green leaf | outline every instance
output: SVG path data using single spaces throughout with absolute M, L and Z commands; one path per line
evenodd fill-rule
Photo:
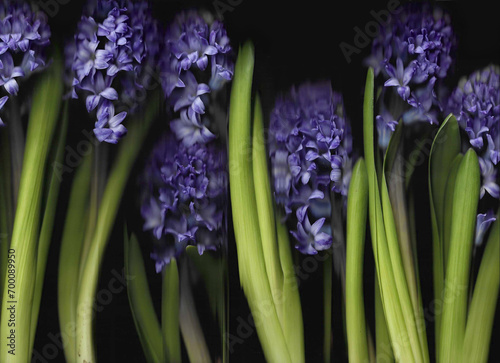
M 396 359 L 405 362 L 412 362 L 416 360 L 411 346 L 408 342 L 408 336 L 404 316 L 400 302 L 386 237 L 379 185 L 375 162 L 373 101 L 374 93 L 374 78 L 373 69 L 369 68 L 366 81 L 363 111 L 363 122 L 364 144 L 369 191 L 369 217 L 373 248 L 378 280 L 380 284 L 381 299 Z
M 470 261 L 473 243 L 480 186 L 480 175 L 478 159 L 476 153 L 470 148 L 460 164 L 457 175 L 454 194 L 449 252 L 449 257 L 446 272 L 440 338 L 441 338 L 439 360 L 442 363 L 460 362 L 462 357 L 466 320 Z
M 54 223 L 61 179 L 59 172 L 55 167 L 56 163 L 58 165 L 62 164 L 64 154 L 64 150 L 68 125 L 68 102 L 66 101 L 64 107 L 63 114 L 55 146 L 53 161 L 48 169 L 53 171 L 48 186 L 47 197 L 38 244 L 35 288 L 33 300 L 31 327 L 31 349 L 33 349 L 40 305 L 47 261 Z
M 348 350 L 349 360 L 353 362 L 369 362 L 367 335 L 367 330 L 365 316 L 363 286 L 363 274 L 365 237 L 368 201 L 368 184 L 365 164 L 362 158 L 357 161 L 353 169 L 348 193 L 346 243 L 346 319 Z
M 375 275 L 375 295 L 374 299 L 375 311 L 375 316 L 376 356 L 380 361 L 383 356 L 383 361 L 389 363 L 394 362 L 394 355 L 387 324 L 387 322 L 381 300 L 380 285 L 378 281 L 378 277 Z M 374 362 L 375 361 L 370 360 L 370 362 Z
M 283 326 L 282 308 L 279 299 L 283 293 L 283 275 L 280 264 L 276 232 L 273 203 L 270 185 L 270 180 L 268 172 L 267 157 L 265 138 L 263 127 L 263 120 L 262 109 L 259 96 L 257 95 L 255 101 L 253 119 L 253 135 L 252 150 L 253 172 L 255 190 L 255 194 L 264 260 L 269 283 L 280 322 Z
M 10 245 L 10 241 L 12 233 L 13 217 L 13 207 L 12 184 L 10 152 L 10 142 L 8 134 L 4 132 L 0 132 L 0 204 L 2 207 L 0 211 L 0 299 L 3 295 L 4 278 L 8 260 L 8 250 Z
M 384 159 L 384 171 L 381 186 L 383 212 L 388 246 L 401 305 L 405 319 L 406 331 L 417 361 L 428 361 L 428 352 L 427 341 L 419 281 L 416 270 L 417 258 L 413 253 L 414 249 L 411 242 L 410 227 L 405 189 L 405 180 L 403 152 L 403 122 L 400 122 L 396 130 L 391 137 Z
M 131 278 L 127 278 L 127 292 L 130 306 L 135 325 L 147 362 L 153 363 L 172 362 L 171 360 L 164 360 L 164 354 L 162 332 L 160 328 L 160 324 L 156 315 L 148 284 L 141 250 L 136 236 L 133 234 L 129 237 L 127 232 L 124 233 L 125 269 L 125 274 Z
M 15 217 L 11 245 L 11 249 L 15 251 L 16 263 L 16 286 L 14 298 L 17 302 L 16 309 L 16 355 L 9 354 L 7 349 L 2 349 L 0 360 L 5 363 L 12 362 L 28 362 L 31 358 L 30 342 L 31 312 L 36 274 L 36 253 L 39 234 L 43 189 L 45 177 L 46 164 L 60 109 L 60 101 L 62 97 L 62 68 L 60 60 L 56 58 L 53 63 L 40 78 L 33 91 L 33 99 L 28 126 L 24 158 L 19 188 L 18 201 Z M 10 334 L 10 328 L 8 324 L 8 314 L 2 314 L 0 333 L 1 340 L 5 342 Z M 7 309 L 10 299 L 3 299 L 2 306 L 2 312 Z M 4 283 L 4 298 L 7 293 L 7 287 Z
M 249 155 L 252 147 L 251 142 L 251 97 L 254 60 L 254 49 L 251 43 L 247 42 L 240 50 L 236 63 L 230 101 L 229 124 L 229 167 L 230 191 L 234 231 L 237 250 L 238 262 L 241 283 L 257 326 L 257 331 L 265 356 L 269 362 L 290 362 L 290 356 L 278 317 L 265 267 L 255 193 L 252 161 Z
M 414 249 L 412 244 L 410 230 L 410 223 L 405 190 L 406 179 L 404 169 L 407 164 L 413 164 L 403 159 L 403 137 L 404 123 L 400 122 L 391 137 L 386 153 L 384 163 L 384 171 L 386 178 L 392 207 L 399 245 L 403 263 L 404 270 L 414 312 L 417 314 L 422 310 L 419 304 L 421 295 L 416 271 L 417 261 L 417 256 L 412 253 Z
M 445 205 L 443 223 L 442 227 L 442 231 L 440 235 L 440 239 L 442 244 L 443 256 L 443 271 L 446 271 L 446 268 L 449 255 L 449 249 L 451 229 L 453 205 L 454 194 L 457 174 L 461 162 L 463 158 L 463 154 L 457 154 L 455 158 L 451 164 L 447 180 L 446 187 L 444 194 L 444 207 Z M 444 291 L 444 285 L 443 290 L 438 298 L 441 298 Z
M 499 262 L 500 250 L 500 215 L 497 215 L 497 219 L 491 230 L 482 259 L 471 302 L 468 315 L 464 341 L 464 350 L 462 363 L 487 363 L 492 332 L 499 293 L 500 283 L 500 266 Z
M 446 184 L 452 163 L 455 158 L 460 152 L 460 135 L 457 120 L 451 113 L 444 121 L 434 138 L 430 153 L 429 162 L 429 189 L 433 244 L 433 263 L 434 297 L 441 300 L 444 289 L 445 260 L 443 238 L 445 203 Z M 439 352 L 441 318 L 440 314 L 436 314 L 435 319 L 436 352 Z
M 96 228 L 87 257 L 83 264 L 79 289 L 77 309 L 77 329 L 76 348 L 79 363 L 95 363 L 95 353 L 93 339 L 92 320 L 94 300 L 102 258 L 114 223 L 127 181 L 133 165 L 149 129 L 158 112 L 159 106 L 159 95 L 155 94 L 151 97 L 146 109 L 145 114 L 131 121 L 128 135 L 120 142 L 118 154 L 113 163 L 113 167 L 109 175 L 99 208 Z

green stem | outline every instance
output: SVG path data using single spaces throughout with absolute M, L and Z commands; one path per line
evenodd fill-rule
M 324 331 L 323 354 L 325 363 L 330 363 L 332 344 L 332 313 L 333 291 L 332 284 L 333 286 L 333 258 L 328 257 L 323 263 L 323 299 L 324 315 L 323 319 L 324 323 Z M 331 250 L 325 252 L 333 254 Z
M 94 298 L 97 286 L 100 267 L 105 249 L 109 238 L 126 184 L 133 165 L 149 128 L 158 111 L 158 97 L 153 97 L 148 106 L 144 117 L 131 121 L 129 133 L 120 144 L 120 149 L 110 174 L 101 200 L 95 232 L 87 257 L 84 264 L 78 298 L 77 311 L 77 354 L 79 363 L 95 363 L 95 355 L 92 328 Z
M 60 329 L 64 345 L 64 352 L 67 363 L 72 363 L 76 362 L 76 343 L 74 331 L 76 322 L 76 310 L 78 293 L 80 261 L 86 227 L 89 211 L 88 199 L 90 194 L 90 185 L 92 165 L 92 155 L 87 155 L 76 172 L 71 189 L 69 199 L 64 226 L 62 234 L 58 273 L 58 308 Z
M 180 292 L 179 317 L 180 328 L 190 362 L 211 363 L 210 353 L 208 349 L 196 310 L 195 302 L 192 295 L 187 265 L 183 264 L 181 268 L 181 287 Z
M 391 342 L 384 311 L 381 298 L 380 287 L 377 276 L 375 276 L 375 319 L 376 353 L 376 362 L 380 361 L 389 363 L 394 362 L 394 355 L 392 347 Z
M 164 352 L 167 362 L 176 363 L 181 363 L 181 349 L 179 325 L 179 321 L 180 317 L 179 312 L 180 311 L 179 304 L 179 277 L 177 263 L 174 257 L 172 258 L 169 264 L 164 268 L 163 275 L 162 302 L 162 328 L 164 343 Z

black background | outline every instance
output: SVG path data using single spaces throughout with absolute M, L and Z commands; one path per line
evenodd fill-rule
M 232 8 L 222 13 L 234 48 L 251 38 L 256 48 L 256 58 L 254 88 L 261 93 L 265 116 L 268 116 L 277 94 L 285 92 L 293 85 L 309 80 L 331 79 L 334 89 L 343 93 L 347 113 L 352 123 L 355 149 L 362 150 L 361 129 L 363 87 L 366 71 L 361 62 L 368 54 L 370 45 L 361 50 L 361 54 L 353 54 L 351 62 L 347 62 L 338 45 L 343 42 L 353 45 L 354 27 L 363 28 L 372 18 L 370 11 L 379 11 L 387 8 L 387 1 L 355 2 L 332 2 L 308 0 L 295 3 L 245 0 L 222 0 L 217 3 L 227 4 Z M 493 62 L 498 63 L 500 56 L 500 22 L 492 4 L 441 1 L 437 4 L 449 11 L 459 42 L 455 72 L 448 80 L 452 87 L 459 77 Z M 125 291 L 114 295 L 112 302 L 96 315 L 95 325 L 97 354 L 99 362 L 144 362 L 141 347 L 133 323 Z M 53 241 L 50 252 L 35 347 L 42 355 L 53 342 L 50 337 L 59 334 L 57 314 L 57 269 L 60 237 L 71 179 L 69 175 L 63 182 Z M 322 362 L 322 275 L 319 269 L 300 284 L 304 317 L 307 362 Z M 432 295 L 430 222 L 427 201 L 426 163 L 417 170 L 419 176 L 415 185 L 419 239 L 419 259 L 425 306 L 431 301 Z M 79 0 L 66 0 L 50 18 L 53 35 L 52 42 L 59 45 L 72 36 L 84 2 Z M 239 286 L 234 242 L 230 232 L 229 243 L 231 333 L 235 334 L 238 324 L 238 317 L 248 318 L 249 310 Z M 123 266 L 123 246 L 121 223 L 117 223 L 104 258 L 100 281 L 103 288 L 110 279 L 112 270 L 121 271 Z M 141 224 L 134 180 L 140 171 L 140 165 L 135 168 L 129 187 L 123 198 L 117 222 L 126 220 L 135 232 L 140 233 Z M 346 351 L 340 312 L 340 290 L 335 280 L 332 362 L 346 362 Z M 179 9 L 201 7 L 214 12 L 215 1 L 157 1 L 153 3 L 155 16 L 167 23 Z M 236 344 L 230 358 L 234 362 L 263 362 L 263 355 L 255 332 L 241 344 Z M 73 103 L 68 145 L 77 145 L 83 128 L 92 128 L 83 105 Z M 370 255 L 372 249 L 366 248 L 366 305 L 369 321 L 373 325 L 373 262 Z M 154 297 L 159 297 L 160 279 L 154 272 L 154 264 L 146 264 Z M 428 323 L 429 349 L 433 351 L 433 324 Z M 498 313 L 494 329 L 493 341 L 500 339 Z M 497 363 L 500 359 L 493 343 L 491 361 Z M 144 242 L 144 256 L 148 263 L 148 243 Z M 65 361 L 60 350 L 58 356 L 51 361 Z M 139 159 L 139 164 L 147 155 L 146 149 Z M 153 142 L 157 133 L 153 132 L 149 141 Z M 214 336 L 208 341 L 217 341 Z

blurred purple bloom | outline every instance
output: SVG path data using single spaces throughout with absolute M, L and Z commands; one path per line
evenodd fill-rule
M 144 230 L 152 230 L 157 240 L 155 252 L 152 256 L 156 261 L 157 269 L 169 263 L 170 259 L 179 255 L 187 245 L 196 245 L 200 254 L 207 250 L 214 250 L 220 245 L 222 236 L 223 206 L 224 208 L 227 188 L 225 173 L 226 158 L 223 149 L 214 143 L 203 143 L 186 146 L 173 135 L 169 134 L 163 138 L 154 149 L 153 154 L 146 168 L 144 176 L 144 194 L 141 213 L 145 221 Z
M 8 100 L 9 97 L 8 96 L 4 96 L 0 98 L 0 112 Z M 4 126 L 3 120 L 2 120 L 0 116 L 0 127 Z
M 458 86 L 452 93 L 448 100 L 446 111 L 455 115 L 460 125 L 468 135 L 470 144 L 480 155 L 492 161 L 494 165 L 498 165 L 500 148 L 500 67 L 491 65 L 482 70 L 472 73 L 469 77 L 461 79 Z
M 440 9 L 425 3 L 408 3 L 403 5 L 400 12 L 391 18 L 389 24 L 383 26 L 372 44 L 371 55 L 364 61 L 367 66 L 373 67 L 375 74 L 380 76 L 384 83 L 384 88 L 380 97 L 380 104 L 393 115 L 390 122 L 402 120 L 406 123 L 411 123 L 417 121 L 425 121 L 438 124 L 437 113 L 442 109 L 437 94 L 443 80 L 449 72 L 453 61 L 453 54 L 456 47 L 456 39 L 451 27 L 450 17 Z M 384 125 L 381 121 L 386 119 L 388 115 L 383 115 L 378 124 L 379 136 L 393 128 L 393 125 Z M 383 138 L 388 139 L 386 134 Z
M 331 216 L 323 214 L 330 213 L 329 197 L 332 191 L 346 196 L 350 177 L 352 142 L 349 125 L 345 118 L 343 102 L 341 95 L 333 92 L 329 81 L 313 84 L 305 84 L 297 88 L 293 88 L 288 96 L 278 99 L 272 112 L 269 133 L 269 146 L 275 199 L 278 204 L 284 207 L 288 219 L 295 213 L 299 221 L 298 229 L 293 233 L 297 240 L 297 249 L 308 254 L 323 248 L 322 243 L 331 244 L 331 238 L 311 245 L 307 240 L 304 233 L 309 233 L 305 221 L 306 216 L 312 220 Z
M 22 68 L 18 66 L 14 66 L 14 62 L 10 53 L 5 53 L 0 56 L 0 69 L 1 73 L 0 78 L 0 86 L 3 86 L 8 93 L 12 95 L 16 95 L 19 90 L 19 86 L 15 78 L 23 77 L 25 74 Z
M 215 136 L 202 121 L 200 114 L 195 113 L 189 114 L 189 110 L 183 109 L 180 114 L 180 118 L 170 121 L 170 129 L 175 133 L 176 137 L 186 146 L 191 146 L 196 143 L 206 143 L 215 138 Z
M 0 85 L 9 95 L 17 95 L 19 88 L 19 80 L 27 77 L 37 69 L 42 69 L 46 62 L 45 50 L 50 42 L 51 31 L 48 25 L 47 18 L 43 12 L 37 11 L 30 4 L 23 1 L 15 1 L 7 0 L 0 3 Z M 5 104 L 7 99 L 3 95 L 0 102 L 0 110 Z M 0 127 L 5 124 L 0 120 Z
M 398 91 L 399 96 L 406 101 L 410 94 L 410 88 L 408 85 L 415 71 L 416 66 L 414 61 L 412 62 L 405 68 L 400 57 L 396 61 L 397 67 L 395 68 L 388 62 L 385 67 L 387 74 L 391 77 L 384 84 L 385 87 L 396 86 Z
M 93 130 L 96 137 L 100 142 L 104 141 L 112 144 L 116 144 L 127 132 L 127 129 L 121 124 L 125 118 L 127 114 L 126 112 L 121 112 L 115 116 L 115 109 L 113 103 L 109 101 L 104 101 L 99 108 L 97 112 L 97 120 L 95 129 Z
M 134 112 L 139 107 L 136 93 L 144 90 L 151 78 L 150 74 L 155 72 L 159 51 L 159 34 L 158 27 L 151 14 L 148 1 L 110 0 L 89 1 L 88 9 L 78 24 L 74 40 L 66 49 L 66 62 L 71 81 L 72 97 L 76 98 L 82 93 L 86 99 L 86 107 L 89 112 L 97 109 L 97 119 L 94 130 L 96 137 L 101 141 L 115 143 L 126 134 L 126 128 L 121 124 L 127 113 Z M 128 112 L 122 112 L 118 115 L 114 115 L 114 110 L 117 105 Z
M 496 219 L 495 214 L 494 216 L 493 210 L 488 210 L 488 212 L 483 214 L 478 214 L 476 224 L 475 245 L 479 247 L 482 243 L 485 235 L 490 226 Z
M 319 253 L 317 251 L 328 249 L 332 243 L 332 236 L 320 230 L 322 228 L 326 218 L 321 218 L 317 220 L 311 225 L 309 219 L 306 214 L 303 220 L 297 223 L 297 231 L 291 231 L 291 233 L 299 243 L 295 247 L 302 253 L 311 255 Z
M 482 70 L 474 72 L 469 76 L 461 79 L 449 98 L 446 107 L 446 113 L 452 113 L 456 116 L 460 126 L 468 137 L 468 141 L 477 153 L 479 157 L 482 179 L 481 198 L 486 192 L 496 199 L 500 199 L 500 189 L 497 178 L 498 174 L 500 149 L 500 70 L 498 66 L 491 65 Z
M 185 144 L 200 142 L 203 138 L 210 139 L 208 129 L 204 128 L 199 129 L 200 123 L 196 119 L 200 119 L 199 114 L 204 114 L 208 102 L 216 96 L 212 93 L 221 89 L 223 85 L 232 79 L 234 67 L 233 53 L 226 30 L 221 22 L 213 20 L 210 14 L 192 10 L 179 13 L 167 30 L 165 38 L 166 47 L 162 53 L 160 63 L 162 86 L 169 105 L 173 107 L 173 112 L 180 112 L 181 116 L 172 127 L 180 138 L 189 137 Z M 200 131 L 192 138 L 187 128 L 195 124 L 193 131 Z M 183 115 L 187 109 L 187 118 Z

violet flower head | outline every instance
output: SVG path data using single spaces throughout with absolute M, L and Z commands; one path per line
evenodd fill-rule
M 496 221 L 496 218 L 494 214 L 493 210 L 489 209 L 485 214 L 481 213 L 477 215 L 476 223 L 475 240 L 475 245 L 479 247 L 482 243 L 485 235 L 492 223 Z
M 467 134 L 470 144 L 480 156 L 491 161 L 494 165 L 498 165 L 500 161 L 500 66 L 491 65 L 482 70 L 472 73 L 469 77 L 461 79 L 458 86 L 452 93 L 448 101 L 446 109 L 448 113 L 452 113 L 456 116 L 460 126 Z
M 145 221 L 144 229 L 152 231 L 157 240 L 155 251 L 151 256 L 156 262 L 157 273 L 169 262 L 171 258 L 179 256 L 188 245 L 196 245 L 200 254 L 207 250 L 216 250 L 220 245 L 222 240 L 223 226 L 223 210 L 225 203 L 227 185 L 225 169 L 226 161 L 226 156 L 221 147 L 214 142 L 197 144 L 188 147 L 170 134 L 161 140 L 155 148 L 144 175 L 145 189 L 141 213 Z
M 379 133 L 392 129 L 393 125 L 384 125 L 380 122 L 387 119 L 389 123 L 401 119 L 406 123 L 412 123 L 418 121 L 425 121 L 435 125 L 439 122 L 437 116 L 442 106 L 439 101 L 438 92 L 442 81 L 450 71 L 453 63 L 453 54 L 456 47 L 456 39 L 452 29 L 449 15 L 438 8 L 432 8 L 428 3 L 406 3 L 400 10 L 397 15 L 392 16 L 388 24 L 381 27 L 379 34 L 372 43 L 371 55 L 365 60 L 365 64 L 373 68 L 376 75 L 379 75 L 384 83 L 381 98 L 386 110 L 391 116 L 385 115 L 379 121 Z
M 482 178 L 481 198 L 486 192 L 496 199 L 500 199 L 500 189 L 497 178 L 500 161 L 500 67 L 491 65 L 482 70 L 474 72 L 469 76 L 460 80 L 458 86 L 453 91 L 449 98 L 445 109 L 447 113 L 453 113 L 456 117 L 460 126 L 468 137 L 468 146 L 474 148 L 480 159 L 480 166 Z
M 67 67 L 71 77 L 72 97 L 77 98 L 81 95 L 85 97 L 88 112 L 96 111 L 97 119 L 95 124 L 94 133 L 100 142 L 117 143 L 127 131 L 121 123 L 129 112 L 135 112 L 138 106 L 136 94 L 144 91 L 155 69 L 159 51 L 159 33 L 157 24 L 153 18 L 147 1 L 134 2 L 129 0 L 98 0 L 89 2 L 87 13 L 83 15 L 78 25 L 74 40 L 68 44 L 65 54 Z M 110 105 L 121 110 L 118 125 L 115 117 L 102 117 L 110 109 Z
M 19 80 L 27 77 L 35 71 L 43 68 L 46 63 L 46 58 L 45 51 L 50 42 L 50 38 L 51 34 L 46 15 L 43 12 L 37 11 L 27 3 L 20 1 L 12 1 L 8 0 L 0 3 L 0 86 L 6 91 L 8 95 L 17 95 L 19 88 Z M 0 100 L 0 111 L 7 101 L 9 96 L 2 96 Z M 0 126 L 4 125 L 0 118 Z
M 162 53 L 160 63 L 162 84 L 164 92 L 174 112 L 179 112 L 181 116 L 177 121 L 173 129 L 176 134 L 187 146 L 196 142 L 209 141 L 215 137 L 208 129 L 203 121 L 208 102 L 215 97 L 214 93 L 220 90 L 226 83 L 232 79 L 234 70 L 234 57 L 227 33 L 222 23 L 212 19 L 211 15 L 193 10 L 179 13 L 165 33 L 165 48 Z M 199 137 L 195 140 L 189 139 L 194 129 Z
M 269 135 L 269 146 L 271 162 L 274 194 L 277 204 L 283 207 L 288 219 L 297 218 L 297 230 L 292 232 L 297 241 L 296 248 L 303 253 L 314 254 L 329 247 L 332 242 L 330 225 L 324 221 L 331 215 L 330 193 L 347 194 L 350 175 L 352 144 L 349 125 L 345 117 L 342 96 L 332 91 L 329 81 L 312 84 L 308 83 L 291 90 L 290 94 L 277 100 L 271 115 Z

